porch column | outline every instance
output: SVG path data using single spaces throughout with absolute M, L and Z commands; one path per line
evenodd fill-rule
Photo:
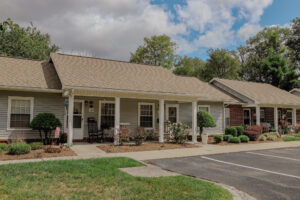
M 274 107 L 274 126 L 277 133 L 278 131 L 278 108 L 276 107 Z
M 159 101 L 159 141 L 160 143 L 164 143 L 164 101 L 165 100 L 161 99 Z
M 197 101 L 193 102 L 192 103 L 192 142 L 197 143 Z
M 292 113 L 292 124 L 295 128 L 297 124 L 296 112 L 296 108 L 293 108 Z
M 73 92 L 70 92 L 68 98 L 68 135 L 67 140 L 69 141 L 67 141 L 69 146 L 72 146 L 73 138 L 73 121 L 74 105 L 74 96 Z
M 115 122 L 114 133 L 114 145 L 119 145 L 119 138 L 120 122 L 120 97 L 115 97 L 115 120 L 114 124 Z
M 256 125 L 260 125 L 260 107 L 258 106 L 256 106 Z

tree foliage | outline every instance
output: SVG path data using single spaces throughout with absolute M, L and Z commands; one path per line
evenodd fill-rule
M 33 59 L 45 60 L 48 59 L 51 52 L 55 52 L 59 49 L 56 45 L 51 43 L 50 36 L 46 34 L 41 33 L 37 28 L 32 25 L 24 28 L 15 23 L 10 19 L 8 19 L 0 23 L 0 55 L 8 56 L 21 57 Z
M 200 136 L 201 136 L 203 132 L 203 128 L 214 127 L 216 127 L 216 124 L 211 114 L 205 111 L 201 110 L 199 110 L 197 114 L 197 124 L 200 129 Z
M 204 70 L 204 76 L 206 81 L 208 81 L 216 77 L 220 78 L 233 79 L 240 79 L 240 70 L 241 70 L 239 61 L 237 56 L 235 52 L 233 51 L 229 51 L 225 49 L 210 49 L 208 52 L 209 57 L 207 61 L 206 66 Z
M 170 69 L 174 64 L 176 56 L 175 54 L 176 46 L 177 46 L 175 42 L 171 41 L 170 37 L 166 35 L 160 35 L 156 36 L 156 35 L 149 38 L 144 38 L 144 44 L 138 47 L 138 48 L 135 53 L 131 53 L 130 62 L 144 64 L 154 65 L 158 66 L 162 66 L 168 69 Z
M 291 33 L 288 38 L 287 43 L 286 43 L 288 47 L 292 50 L 291 55 L 291 60 L 297 69 L 299 70 L 300 66 L 300 17 L 293 19 L 292 29 L 291 27 Z
M 206 63 L 201 59 L 196 57 L 192 58 L 192 57 L 185 56 L 183 57 L 179 57 L 178 61 L 175 66 L 174 73 L 174 74 L 179 75 L 183 75 L 187 76 L 196 77 L 201 80 L 204 80 L 205 78 L 203 75 Z

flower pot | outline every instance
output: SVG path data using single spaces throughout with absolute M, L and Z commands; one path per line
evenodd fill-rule
M 207 144 L 208 140 L 208 135 L 203 133 L 201 136 L 202 140 L 203 145 L 204 144 Z

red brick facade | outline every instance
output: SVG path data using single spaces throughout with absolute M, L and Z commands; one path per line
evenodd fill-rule
M 230 114 L 230 126 L 236 126 L 243 125 L 243 109 L 241 105 L 231 105 L 229 106 Z

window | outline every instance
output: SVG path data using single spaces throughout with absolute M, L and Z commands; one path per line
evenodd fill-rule
M 105 129 L 114 128 L 115 116 L 115 103 L 113 102 L 100 102 L 101 116 L 100 120 L 101 124 L 101 128 Z
M 10 130 L 10 128 L 15 129 L 24 129 L 28 128 L 33 116 L 33 98 L 31 97 L 8 97 L 8 126 L 7 126 Z
M 287 110 L 286 115 L 286 119 L 289 124 L 292 124 L 292 110 Z
M 265 122 L 265 114 L 264 109 L 260 109 L 260 122 Z
M 207 112 L 210 113 L 210 106 L 208 105 L 198 105 L 198 110 L 202 110 Z
M 166 104 L 166 120 L 172 122 L 170 123 L 175 123 L 179 121 L 179 104 Z
M 139 103 L 139 109 L 138 118 L 139 126 L 147 128 L 154 128 L 154 103 Z

